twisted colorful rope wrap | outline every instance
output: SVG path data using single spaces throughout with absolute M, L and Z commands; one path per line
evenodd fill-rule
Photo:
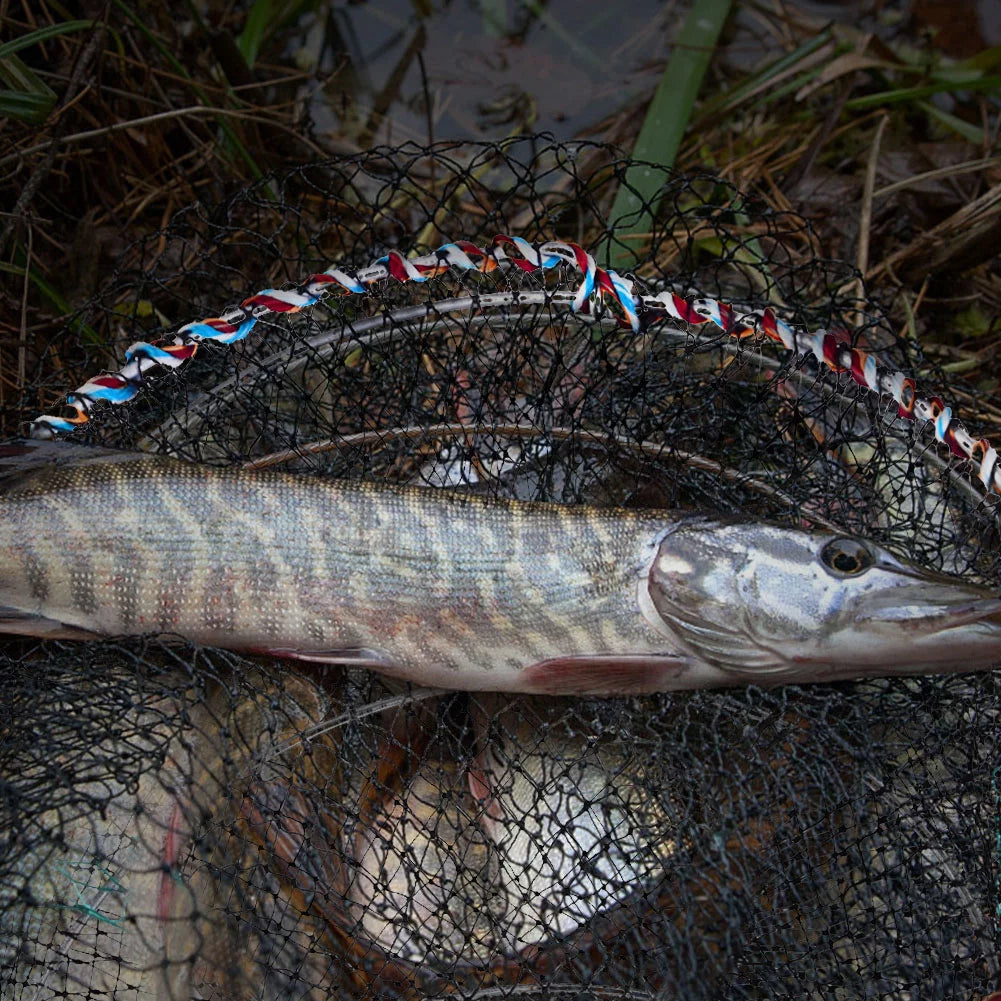
M 270 314 L 293 313 L 310 307 L 332 293 L 363 294 L 378 281 L 423 282 L 452 268 L 489 273 L 507 264 L 528 272 L 552 269 L 564 262 L 583 275 L 570 307 L 577 313 L 591 303 L 608 303 L 619 313 L 619 322 L 637 331 L 667 317 L 695 327 L 710 323 L 725 334 L 741 339 L 763 335 L 796 356 L 812 354 L 818 363 L 837 373 L 848 373 L 855 383 L 873 393 L 894 399 L 901 418 L 933 422 L 935 437 L 957 456 L 979 466 L 977 475 L 986 490 L 1001 494 L 1001 469 L 997 450 L 985 439 L 975 439 L 939 397 L 917 397 L 914 380 L 824 329 L 808 332 L 788 325 L 769 308 L 738 313 L 731 305 L 709 298 L 684 298 L 671 291 L 636 298 L 631 280 L 598 267 L 592 255 L 576 244 L 553 241 L 536 246 L 517 236 L 497 235 L 487 250 L 465 241 L 446 243 L 428 255 L 411 259 L 394 250 L 356 273 L 333 267 L 290 289 L 265 289 L 219 316 L 180 326 L 171 343 L 134 343 L 126 353 L 126 364 L 116 373 L 107 373 L 91 379 L 66 398 L 66 404 L 76 412 L 73 416 L 41 415 L 32 424 L 32 437 L 50 438 L 85 424 L 97 402 L 124 403 L 137 396 L 146 373 L 153 368 L 177 368 L 194 355 L 200 343 L 207 340 L 230 344 L 246 338 L 259 319 Z

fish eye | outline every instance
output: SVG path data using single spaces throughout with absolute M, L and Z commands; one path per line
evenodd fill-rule
M 874 565 L 875 557 L 871 550 L 862 542 L 849 538 L 836 538 L 826 544 L 819 553 L 822 564 L 833 574 L 839 577 L 851 577 L 860 575 Z

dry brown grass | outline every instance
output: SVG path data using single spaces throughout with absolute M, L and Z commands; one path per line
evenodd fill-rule
M 373 121 L 363 122 L 317 140 L 301 94 L 324 82 L 301 71 L 282 51 L 280 32 L 251 69 L 233 42 L 247 14 L 237 7 L 189 6 L 181 17 L 164 5 L 85 2 L 73 13 L 94 23 L 19 51 L 18 57 L 56 93 L 54 108 L 41 123 L 0 118 L 0 415 L 7 429 L 38 371 L 55 372 L 64 364 L 59 346 L 80 335 L 71 324 L 74 310 L 97 292 L 132 240 L 159 231 L 178 209 L 193 202 L 214 203 L 273 168 L 357 149 L 372 133 Z M 679 169 L 710 168 L 780 210 L 798 210 L 812 221 L 816 237 L 811 253 L 852 261 L 890 305 L 901 330 L 919 337 L 939 360 L 974 376 L 974 390 L 992 395 L 1001 383 L 992 359 L 998 345 L 1001 283 L 997 254 L 1001 232 L 1001 161 L 996 154 L 1001 104 L 998 87 L 951 92 L 951 117 L 965 126 L 962 137 L 927 110 L 925 98 L 881 103 L 877 96 L 916 79 L 907 67 L 906 37 L 896 49 L 846 24 L 818 35 L 820 26 L 776 3 L 767 17 L 761 5 L 744 4 L 711 71 L 679 157 Z M 0 44 L 68 19 L 64 7 L 9 0 L 0 4 Z M 737 70 L 730 55 L 757 32 L 765 66 L 785 53 L 804 52 L 776 72 Z M 637 104 L 597 126 L 593 133 L 629 148 L 643 116 Z M 929 46 L 928 66 L 942 62 Z

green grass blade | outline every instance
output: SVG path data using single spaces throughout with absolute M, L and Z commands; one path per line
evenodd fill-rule
M 58 291 L 33 270 L 28 273 L 28 279 L 49 302 L 60 316 L 69 318 L 66 324 L 74 331 L 82 334 L 86 342 L 95 345 L 103 345 L 103 340 L 96 330 L 74 315 L 74 310 Z M 18 264 L 13 265 L 0 261 L 0 271 L 22 278 L 25 276 L 25 253 L 18 247 L 14 256 Z
M 731 8 L 731 0 L 693 0 L 693 4 L 648 111 L 633 151 L 633 158 L 651 161 L 665 168 L 672 167 L 717 40 Z M 610 217 L 619 237 L 626 237 L 650 229 L 656 208 L 657 193 L 664 181 L 664 172 L 634 165 L 628 171 L 616 195 Z M 634 262 L 635 256 L 629 248 L 621 244 L 610 256 L 610 267 L 620 269 Z
M 1001 76 L 987 76 L 956 83 L 942 80 L 921 86 L 895 89 L 848 100 L 845 107 L 850 110 L 866 110 L 891 104 L 915 100 L 941 93 L 949 93 L 965 91 L 986 92 L 1001 92 Z
M 203 89 L 192 77 L 185 66 L 147 26 L 143 18 L 136 13 L 122 0 L 113 0 L 114 5 L 126 16 L 174 69 L 182 79 L 187 80 L 193 92 L 205 107 L 210 108 L 214 107 Z M 255 179 L 262 179 L 264 173 L 224 117 L 220 115 L 215 119 L 220 130 L 232 148 L 247 166 Z M 266 189 L 275 198 L 275 192 L 270 187 Z
M 263 44 L 285 26 L 296 20 L 305 12 L 318 6 L 317 0 L 254 0 L 248 12 L 243 29 L 237 37 L 236 44 L 250 69 L 256 62 Z
M 967 122 L 945 111 L 926 101 L 919 101 L 915 104 L 930 117 L 937 121 L 942 125 L 961 136 L 966 141 L 978 146 L 984 142 L 984 133 L 982 128 Z
M 700 110 L 700 118 L 703 119 L 737 107 L 746 99 L 755 95 L 766 89 L 769 83 L 778 77 L 782 77 L 799 64 L 807 60 L 823 47 L 829 45 L 833 39 L 833 31 L 828 27 L 793 50 L 764 67 L 743 83 L 704 103 Z M 832 56 L 840 55 L 841 48 L 834 47 Z M 813 74 L 819 73 L 820 69 L 814 69 Z
M 984 50 L 971 57 L 956 64 L 957 68 L 969 69 L 973 69 L 985 72 L 993 69 L 1001 64 L 1001 46 L 995 46 Z
M 273 26 L 276 16 L 275 4 L 270 0 L 257 0 L 250 7 L 243 29 L 237 37 L 237 45 L 249 69 L 254 66 L 262 44 L 269 30 Z
M 18 37 L 0 45 L 0 60 L 22 49 L 64 34 L 91 28 L 95 23 L 90 20 L 71 20 L 57 24 L 44 27 Z
M 56 93 L 24 63 L 15 54 L 0 58 L 0 84 L 4 84 L 4 89 L 0 91 L 0 117 L 13 117 L 27 122 L 38 123 L 44 120 L 52 110 L 57 99 Z
M 509 32 L 506 0 L 478 0 L 478 5 L 480 9 L 484 35 L 489 37 L 500 38 L 506 37 Z
M 43 122 L 50 114 L 56 98 L 41 94 L 9 90 L 0 90 L 0 118 L 8 117 L 35 124 Z

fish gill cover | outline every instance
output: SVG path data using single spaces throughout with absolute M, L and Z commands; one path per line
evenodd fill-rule
M 298 664 L 150 640 L 77 644 L 6 639 L 0 649 L 0 996 L 7 998 L 781 998 L 975 999 L 999 988 L 999 771 L 996 676 L 987 673 L 600 699 L 424 693 L 357 669 Z M 676 294 L 674 313 L 641 306 L 634 325 L 610 296 L 571 308 L 583 273 L 563 259 L 547 270 L 503 266 L 371 281 L 363 294 L 330 294 L 298 312 L 266 313 L 233 345 L 205 342 L 178 368 L 151 368 L 126 404 L 93 403 L 75 439 L 224 466 L 250 462 L 322 477 L 375 479 L 566 504 L 676 508 L 862 533 L 923 566 L 999 583 L 997 509 L 971 467 L 937 443 L 933 423 L 901 416 L 899 402 L 865 389 L 862 352 L 878 355 L 887 372 L 919 373 L 917 392 L 959 408 L 974 435 L 980 406 L 889 326 L 844 265 L 818 259 L 808 223 L 764 208 L 717 178 L 667 175 L 650 231 L 623 241 L 607 215 L 629 163 L 608 147 L 535 141 L 386 149 L 273 174 L 211 212 L 193 206 L 123 257 L 116 275 L 51 351 L 20 416 L 75 415 L 60 403 L 104 369 L 117 372 L 133 342 L 153 343 L 262 289 L 291 289 L 333 264 L 350 275 L 389 254 L 426 255 L 448 241 L 489 249 L 496 234 L 582 245 L 600 262 L 625 258 L 638 298 Z M 828 331 L 829 358 L 790 353 L 765 335 L 769 315 L 806 334 Z M 724 302 L 756 332 L 742 338 L 683 309 L 697 300 Z M 856 372 L 835 372 L 830 353 L 855 350 Z

